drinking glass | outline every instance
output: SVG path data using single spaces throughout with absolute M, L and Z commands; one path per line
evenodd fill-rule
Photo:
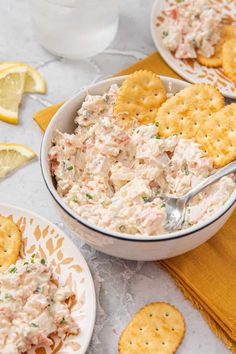
M 60 56 L 75 59 L 84 58 L 93 56 L 102 51 L 108 46 L 115 36 L 118 26 L 119 0 L 31 0 L 31 13 L 34 30 L 40 44 L 52 53 Z

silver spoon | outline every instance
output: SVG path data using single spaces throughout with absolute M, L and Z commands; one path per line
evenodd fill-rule
M 235 161 L 219 169 L 214 173 L 190 190 L 184 195 L 180 197 L 165 197 L 166 213 L 166 222 L 164 226 L 166 230 L 172 232 L 176 230 L 180 229 L 184 221 L 186 209 L 186 205 L 191 199 L 208 186 L 214 183 L 223 177 L 229 174 L 236 172 L 236 161 Z

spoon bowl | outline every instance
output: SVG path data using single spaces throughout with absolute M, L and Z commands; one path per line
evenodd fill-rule
M 178 197 L 165 197 L 166 213 L 166 222 L 164 226 L 167 231 L 170 232 L 180 229 L 184 221 L 185 217 L 186 210 L 186 206 L 190 199 L 191 199 L 204 189 L 210 185 L 214 183 L 223 177 L 229 174 L 236 172 L 236 161 L 234 161 L 215 171 L 216 172 L 205 179 L 186 193 L 184 196 Z

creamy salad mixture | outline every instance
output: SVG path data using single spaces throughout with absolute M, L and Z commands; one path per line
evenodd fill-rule
M 160 138 L 158 134 L 158 123 L 138 126 L 128 130 L 122 129 L 113 115 L 113 106 L 116 99 L 118 87 L 114 84 L 107 93 L 102 96 L 92 96 L 88 94 L 75 120 L 77 127 L 73 134 L 57 132 L 49 153 L 52 173 L 56 180 L 58 193 L 64 199 L 65 203 L 81 217 L 99 226 L 122 233 L 149 235 L 155 235 L 164 233 L 164 224 L 166 219 L 165 204 L 162 195 L 178 196 L 182 195 L 213 172 L 212 161 L 204 157 L 197 144 L 192 140 L 186 140 L 173 136 L 167 139 Z M 235 188 L 235 179 L 231 176 L 226 176 L 193 199 L 187 210 L 186 219 L 183 227 L 188 227 L 206 219 L 220 208 L 227 200 Z
M 78 328 L 71 315 L 69 307 L 66 301 L 74 295 L 67 287 L 56 286 L 52 279 L 52 269 L 46 264 L 45 260 L 37 261 L 34 254 L 30 260 L 21 259 L 14 265 L 10 266 L 8 270 L 0 274 L 0 354 L 18 354 L 26 352 L 33 346 L 47 346 L 52 344 L 51 340 L 48 336 L 56 333 L 62 340 L 68 334 L 74 334 L 78 333 Z
M 175 57 L 181 59 L 192 58 L 196 58 L 196 52 L 197 50 L 206 57 L 209 57 L 213 55 L 215 51 L 214 46 L 220 39 L 220 34 L 219 27 L 221 20 L 221 15 L 213 5 L 207 0 L 184 0 L 171 7 L 164 11 L 165 15 L 166 15 L 165 20 L 161 27 L 162 37 L 163 43 L 166 48 L 175 53 Z

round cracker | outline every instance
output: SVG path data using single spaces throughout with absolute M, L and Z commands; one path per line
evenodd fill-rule
M 21 243 L 22 239 L 21 233 L 16 224 L 11 220 L 10 219 L 0 215 L 0 272 L 5 271 L 10 265 L 15 263 L 16 262 L 20 252 Z
M 206 84 L 196 84 L 188 86 L 164 102 L 157 112 L 156 120 L 159 124 L 159 135 L 166 138 L 175 135 L 179 135 L 179 137 L 189 139 L 194 138 L 204 122 L 210 115 L 219 110 L 224 106 L 224 98 L 220 92 L 213 86 Z
M 210 157 L 213 161 L 214 167 L 218 168 L 223 166 L 235 160 L 236 160 L 236 103 L 233 103 L 226 106 L 222 109 L 211 116 L 210 119 L 206 120 L 197 135 L 196 140 L 204 151 L 207 157 Z
M 230 40 L 225 42 L 223 46 L 223 55 L 222 53 L 223 59 L 223 69 L 225 74 L 236 83 L 236 38 Z
M 181 313 L 173 306 L 167 303 L 159 302 L 152 303 L 145 306 L 138 312 L 134 316 L 122 333 L 119 340 L 118 349 L 120 354 L 135 354 L 139 353 L 146 354 L 160 353 L 165 354 L 170 354 L 175 353 L 183 339 L 185 332 L 185 322 Z
M 220 38 L 219 42 L 215 45 L 215 52 L 213 56 L 209 57 L 207 57 L 199 53 L 197 55 L 197 61 L 201 64 L 203 65 L 211 68 L 218 67 L 222 66 L 223 59 L 222 58 L 222 50 L 224 43 L 228 40 L 236 37 L 236 27 L 231 25 L 222 25 L 220 31 Z
M 123 126 L 128 128 L 140 124 L 144 124 L 153 123 L 157 112 L 162 103 L 167 99 L 165 87 L 159 76 L 150 71 L 144 70 L 140 70 L 128 76 L 128 77 L 122 84 L 119 90 L 113 112 L 116 119 L 121 122 Z

